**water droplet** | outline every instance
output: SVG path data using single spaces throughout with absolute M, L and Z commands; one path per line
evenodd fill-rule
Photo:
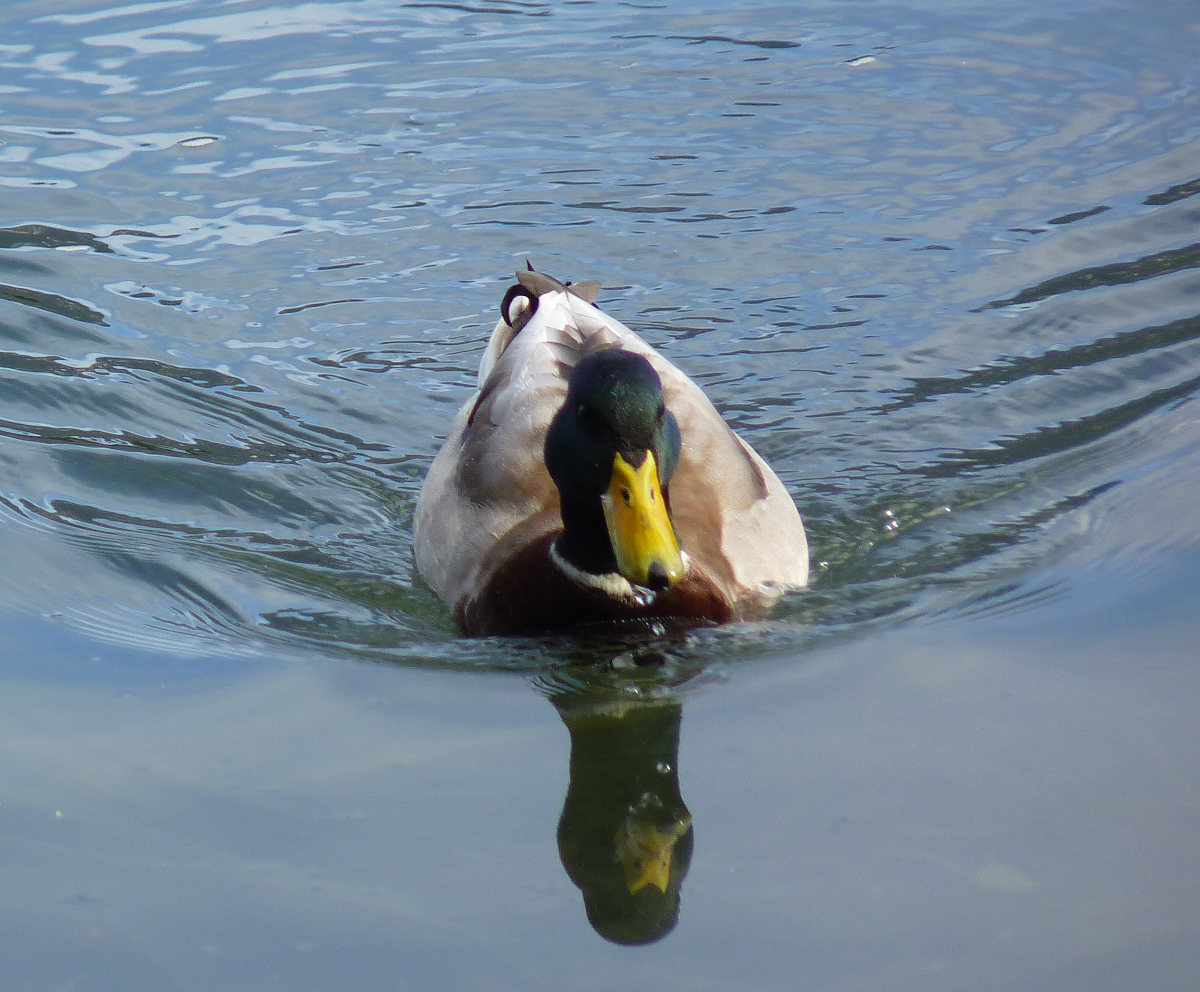
M 669 763 L 664 762 L 660 762 L 655 765 L 655 770 L 661 774 L 669 774 L 671 771 L 671 767 Z

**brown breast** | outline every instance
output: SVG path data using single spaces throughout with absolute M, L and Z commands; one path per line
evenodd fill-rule
M 456 605 L 455 620 L 469 636 L 532 634 L 565 629 L 588 623 L 640 619 L 680 618 L 726 622 L 732 618 L 733 610 L 728 598 L 704 571 L 693 566 L 679 583 L 659 595 L 646 607 L 618 600 L 571 581 L 552 561 L 549 548 L 558 533 L 543 536 L 508 557 L 492 572 L 477 595 Z

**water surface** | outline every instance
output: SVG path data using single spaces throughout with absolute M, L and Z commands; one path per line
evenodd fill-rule
M 284 3 L 181 0 L 123 6 L 10 4 L 0 16 L 0 579 L 6 712 L 6 957 L 27 988 L 860 988 L 1191 988 L 1197 966 L 1195 693 L 1200 379 L 1200 19 L 1184 4 L 962 4 Z M 726 417 L 774 466 L 806 517 L 815 566 L 812 590 L 788 598 L 766 622 L 638 637 L 466 640 L 412 570 L 411 520 L 419 483 L 474 375 L 511 272 L 528 261 L 563 279 L 600 279 L 600 303 L 700 382 Z M 665 876 L 625 858 L 651 835 L 673 837 Z M 596 892 L 641 898 L 597 925 Z

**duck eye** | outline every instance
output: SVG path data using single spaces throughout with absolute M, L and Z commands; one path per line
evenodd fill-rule
M 595 431 L 599 428 L 600 424 L 595 413 L 590 407 L 585 404 L 580 404 L 577 408 L 576 414 L 577 424 L 584 430 L 590 433 Z
M 665 405 L 661 401 L 656 412 L 656 419 L 660 424 L 665 418 Z

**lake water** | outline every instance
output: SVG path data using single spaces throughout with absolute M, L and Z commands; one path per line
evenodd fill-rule
M 59 990 L 415 989 L 1194 990 L 1200 970 L 1200 10 L 1188 3 L 853 4 L 175 0 L 124 5 L 44 1 L 7 4 L 0 16 L 0 786 L 2 970 L 13 988 Z M 422 478 L 473 378 L 502 294 L 525 260 L 560 278 L 603 282 L 598 302 L 700 382 L 723 414 L 774 466 L 806 517 L 814 583 L 759 623 L 632 637 L 466 640 L 412 570 L 412 513 Z M 657 836 L 663 865 L 636 859 Z

